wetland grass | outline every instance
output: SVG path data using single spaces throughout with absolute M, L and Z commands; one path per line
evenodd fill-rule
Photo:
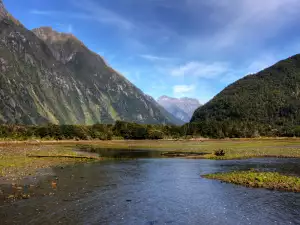
M 0 177 L 7 179 L 16 179 L 35 174 L 38 169 L 47 168 L 54 166 L 59 166 L 68 164 L 72 164 L 80 162 L 85 162 L 93 160 L 99 160 L 94 157 L 80 155 L 76 152 L 72 150 L 74 148 L 68 146 L 34 145 L 5 145 L 0 147 Z
M 300 177 L 294 176 L 285 175 L 275 172 L 266 172 L 244 171 L 235 171 L 237 172 L 222 173 L 210 174 L 201 176 L 205 178 L 219 180 L 224 182 L 229 183 L 255 188 L 263 188 L 272 190 L 276 190 L 294 192 L 300 192 Z
M 91 149 L 95 148 L 114 149 L 125 149 L 133 151 L 142 149 L 147 150 L 155 150 L 164 152 L 167 157 L 167 152 L 171 152 L 170 157 L 182 157 L 196 159 L 226 160 L 270 157 L 279 158 L 300 158 L 300 139 L 287 138 L 285 139 L 274 139 L 237 139 L 215 140 L 196 141 L 190 140 L 191 141 L 185 140 L 178 141 L 172 140 L 165 140 L 151 141 L 147 140 L 137 141 L 118 141 L 86 142 L 77 143 L 77 146 Z M 215 154 L 220 149 L 224 151 L 225 155 Z M 197 155 L 192 153 L 202 153 Z

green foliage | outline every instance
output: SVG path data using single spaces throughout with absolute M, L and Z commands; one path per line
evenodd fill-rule
M 172 126 L 154 125 L 144 125 L 140 124 L 117 121 L 115 125 L 103 124 L 96 124 L 92 126 L 76 125 L 57 125 L 51 124 L 40 126 L 27 126 L 5 125 L 0 125 L 0 138 L 5 139 L 24 140 L 33 138 L 46 139 L 61 140 L 65 139 L 86 140 L 94 139 L 105 140 L 112 140 L 114 136 L 119 138 L 117 139 L 130 139 L 134 140 L 153 139 L 163 139 L 164 137 L 177 136 L 181 136 L 181 127 Z
M 154 139 L 158 140 L 159 139 L 163 139 L 164 137 L 164 133 L 162 131 L 156 130 L 149 130 L 148 133 L 148 139 Z
M 191 121 L 195 128 L 190 131 L 195 132 L 205 136 L 222 138 L 223 137 L 283 136 L 300 136 L 299 130 L 300 118 L 300 55 L 296 55 L 288 59 L 280 62 L 269 68 L 262 71 L 255 75 L 251 75 L 239 80 L 226 88 L 209 102 L 203 106 L 196 110 Z
M 295 176 L 289 176 L 274 172 L 260 172 L 251 170 L 253 171 L 240 171 L 225 173 L 221 173 L 204 175 L 203 177 L 210 179 L 214 179 L 219 180 L 230 183 L 246 186 L 246 187 L 263 188 L 274 190 L 288 191 L 293 192 L 300 192 L 300 178 Z

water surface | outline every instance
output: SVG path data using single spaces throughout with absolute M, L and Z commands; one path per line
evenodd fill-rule
M 253 189 L 201 178 L 203 174 L 253 168 L 265 170 L 269 170 L 300 175 L 300 159 L 258 159 L 219 161 L 167 158 L 148 158 L 144 157 L 135 159 L 117 160 L 78 165 L 74 167 L 58 168 L 52 169 L 52 175 L 38 182 L 38 187 L 34 188 L 35 196 L 30 199 L 18 201 L 14 203 L 0 203 L 0 224 L 121 224 L 127 225 L 136 224 L 146 224 L 150 225 L 163 224 L 294 224 L 300 224 L 300 194 L 265 190 L 261 189 Z M 56 189 L 51 185 L 54 180 L 57 184 Z M 2 189 L 8 188 L 3 186 Z

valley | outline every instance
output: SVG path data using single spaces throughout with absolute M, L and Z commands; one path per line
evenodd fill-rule
M 74 1 L 51 1 L 40 4 L 29 0 L 16 4 L 5 1 L 23 21 L 19 21 L 5 8 L 4 3 L 0 0 L 0 224 L 144 224 L 148 225 L 171 224 L 300 224 L 300 54 L 281 54 L 286 49 L 297 49 L 298 44 L 287 47 L 280 43 L 280 54 L 273 53 L 264 60 L 257 56 L 253 59 L 242 59 L 245 55 L 250 57 L 250 49 L 242 49 L 238 42 L 238 27 L 261 27 L 255 23 L 251 25 L 249 18 L 263 19 L 273 14 L 279 17 L 295 10 L 287 10 L 278 2 L 275 7 L 255 7 L 251 10 L 252 2 L 238 1 L 233 7 L 224 2 L 213 7 L 218 1 L 204 2 L 199 1 L 200 9 L 190 1 L 175 1 L 170 6 L 160 1 L 123 1 L 111 7 L 117 11 L 109 11 L 110 1 L 89 0 L 80 5 Z M 239 3 L 243 6 L 241 11 L 247 15 L 225 24 L 218 11 L 226 10 L 224 15 L 237 16 Z M 271 48 L 276 36 L 268 27 L 268 39 L 256 44 L 260 49 L 264 42 Z M 133 20 L 134 16 L 141 17 L 154 17 L 155 21 Z M 212 32 L 215 24 L 221 25 L 221 36 Z M 261 12 L 260 8 L 271 10 L 282 9 L 280 13 Z M 241 36 L 249 45 L 257 39 Z M 205 32 L 204 39 L 197 37 L 198 30 Z M 212 13 L 200 17 L 202 8 Z M 287 17 L 282 21 L 274 24 L 280 29 Z M 194 10 L 197 14 L 197 21 L 192 22 Z M 208 26 L 200 21 L 214 21 Z M 202 29 L 192 29 L 199 22 Z M 278 36 L 290 33 L 288 28 Z M 121 12 L 128 13 L 128 18 L 122 17 Z M 166 19 L 165 23 L 157 23 L 159 19 Z M 189 12 L 184 14 L 185 7 L 190 7 Z M 240 32 L 260 34 L 262 29 L 258 32 Z M 124 75 L 115 68 L 121 69 Z

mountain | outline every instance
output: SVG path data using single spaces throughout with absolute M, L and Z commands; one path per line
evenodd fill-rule
M 158 99 L 158 103 L 163 107 L 170 113 L 176 117 L 177 118 L 185 122 L 189 122 L 194 112 L 197 108 L 201 106 L 201 105 L 197 99 L 187 98 L 172 98 L 167 96 L 163 96 Z
M 295 126 L 300 124 L 300 55 L 295 55 L 285 60 L 281 61 L 270 67 L 256 74 L 247 76 L 237 81 L 226 88 L 209 102 L 195 111 L 195 112 L 190 122 L 200 123 L 205 122 L 209 124 L 213 122 L 227 122 L 232 123 L 236 122 L 241 123 L 252 122 L 256 124 L 261 124 L 267 127 L 274 128 L 279 128 L 285 126 Z
M 15 124 L 42 124 L 46 123 L 65 124 L 79 124 L 112 123 L 117 120 L 121 120 L 140 123 L 159 124 L 165 123 L 170 124 L 181 122 L 160 107 L 152 100 L 120 74 L 105 63 L 101 57 L 87 48 L 84 44 L 71 34 L 59 33 L 47 27 L 38 28 L 32 31 L 28 30 L 8 13 L 0 0 L 0 123 Z

